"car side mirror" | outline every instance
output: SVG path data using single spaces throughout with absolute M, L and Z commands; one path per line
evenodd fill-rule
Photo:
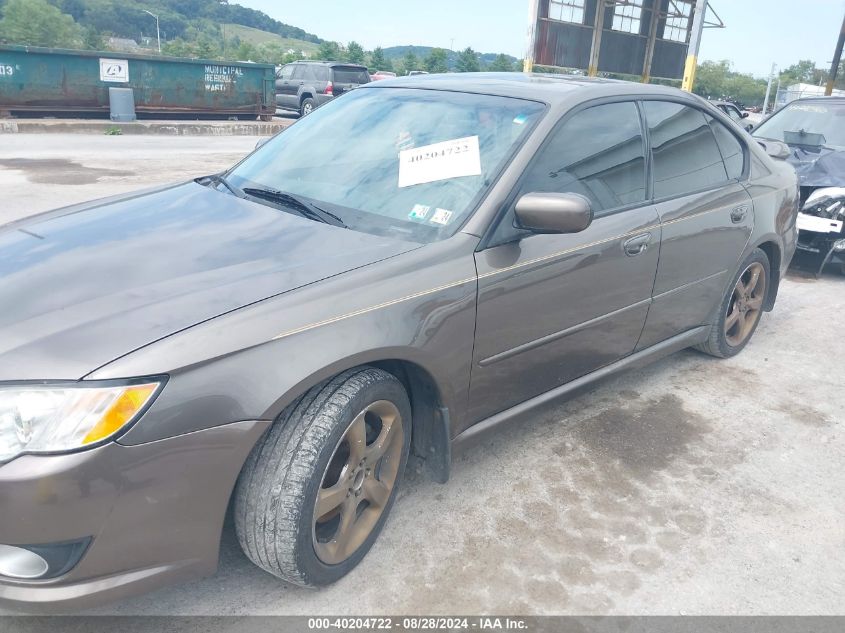
M 781 159 L 786 159 L 791 153 L 789 146 L 782 142 L 776 140 L 770 139 L 754 138 L 758 143 L 770 157 Z
M 584 230 L 591 224 L 593 217 L 593 212 L 590 201 L 582 195 L 571 193 L 528 193 L 519 198 L 515 207 L 515 214 L 519 227 L 538 233 L 576 233 Z

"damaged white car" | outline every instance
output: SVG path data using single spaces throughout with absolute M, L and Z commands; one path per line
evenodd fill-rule
M 821 97 L 794 101 L 765 120 L 752 134 L 759 139 L 780 141 L 788 146 L 790 154 L 784 158 L 794 166 L 800 180 L 801 208 L 797 221 L 799 232 L 797 248 L 806 255 L 814 274 L 819 275 L 826 266 L 831 265 L 845 275 L 845 168 L 845 98 L 833 97 Z

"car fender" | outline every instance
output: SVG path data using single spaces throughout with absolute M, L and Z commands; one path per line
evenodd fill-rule
M 317 383 L 352 366 L 395 361 L 419 368 L 436 382 L 440 404 L 448 409 L 453 420 L 462 418 L 466 403 L 474 338 L 477 280 L 472 253 L 478 238 L 457 233 L 452 238 L 304 287 L 196 325 L 118 359 L 88 375 L 86 379 L 168 374 L 168 384 L 144 417 L 121 438 L 121 443 L 138 444 L 241 420 L 274 420 L 288 404 Z

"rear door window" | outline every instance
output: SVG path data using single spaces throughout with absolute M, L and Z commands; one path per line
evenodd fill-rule
M 302 79 L 306 81 L 315 81 L 319 80 L 318 72 L 318 68 L 314 65 L 310 64 L 302 64 L 303 74 Z
M 725 164 L 727 175 L 729 179 L 740 179 L 743 173 L 744 169 L 745 156 L 744 147 L 734 134 L 729 131 L 725 125 L 711 116 L 707 115 L 706 117 L 710 125 Z
M 664 101 L 643 101 L 650 136 L 653 171 L 654 198 L 659 199 L 680 196 L 716 186 L 728 180 L 726 168 L 712 130 L 703 113 L 697 109 L 677 103 Z
M 359 84 L 365 84 L 370 82 L 369 74 L 366 69 L 354 67 L 333 67 L 334 78 L 334 82 L 338 83 Z

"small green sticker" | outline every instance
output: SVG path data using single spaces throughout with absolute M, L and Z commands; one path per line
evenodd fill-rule
M 409 214 L 409 219 L 416 220 L 425 220 L 431 210 L 430 206 L 419 204 L 415 204 L 412 210 Z

